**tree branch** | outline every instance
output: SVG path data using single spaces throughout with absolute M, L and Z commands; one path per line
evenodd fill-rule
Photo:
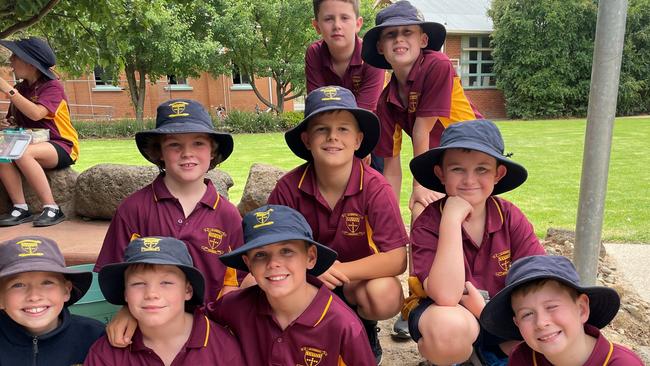
M 0 39 L 3 39 L 16 32 L 23 29 L 27 28 L 31 26 L 43 18 L 47 13 L 51 11 L 54 7 L 60 0 L 50 0 L 39 12 L 30 18 L 23 21 L 20 21 L 0 32 Z

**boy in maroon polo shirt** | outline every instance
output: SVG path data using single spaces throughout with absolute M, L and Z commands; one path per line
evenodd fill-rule
M 135 137 L 138 149 L 145 158 L 159 167 L 161 173 L 153 182 L 125 199 L 118 208 L 112 220 L 96 263 L 95 271 L 99 271 L 104 265 L 122 261 L 125 249 L 130 240 L 144 236 L 170 236 L 185 242 L 196 266 L 206 276 L 205 302 L 216 300 L 219 294 L 238 288 L 239 281 L 235 270 L 226 268 L 218 259 L 219 255 L 228 252 L 242 244 L 241 218 L 236 207 L 219 194 L 210 180 L 205 179 L 205 173 L 226 159 L 233 151 L 233 139 L 229 134 L 215 131 L 210 117 L 201 104 L 192 100 L 176 99 L 167 101 L 157 107 L 156 129 L 137 133 Z
M 497 127 L 489 120 L 476 120 L 452 125 L 445 130 L 441 139 L 441 145 L 413 159 L 409 165 L 415 179 L 426 188 L 446 193 L 447 197 L 428 205 L 412 226 L 411 241 L 413 270 L 409 279 L 411 296 L 406 302 L 403 314 L 407 316 L 411 337 L 417 342 L 420 353 L 431 362 L 442 365 L 463 362 L 471 356 L 474 342 L 480 356 L 486 361 L 491 358 L 504 359 L 513 345 L 480 329 L 478 319 L 484 304 L 483 298 L 477 289 L 483 290 L 493 297 L 503 286 L 511 262 L 519 258 L 544 253 L 531 225 L 521 211 L 511 203 L 495 195 L 514 189 L 527 179 L 526 169 L 504 156 L 503 140 Z
M 362 53 L 363 60 L 370 65 L 384 69 L 393 69 L 392 78 L 379 98 L 377 113 L 381 123 L 381 139 L 372 153 L 384 159 L 384 174 L 391 185 L 399 202 L 402 178 L 400 162 L 400 153 L 402 138 L 402 130 L 411 137 L 413 146 L 413 155 L 417 156 L 438 145 L 442 131 L 451 124 L 461 121 L 481 118 L 480 114 L 465 95 L 458 76 L 448 57 L 439 51 L 445 40 L 446 31 L 443 25 L 437 23 L 424 21 L 420 12 L 407 1 L 399 1 L 379 11 L 376 17 L 376 26 L 366 33 L 363 40 Z M 428 204 L 444 196 L 439 192 L 433 192 L 420 185 L 414 180 L 409 205 L 414 220 Z
M 270 195 L 269 203 L 286 205 L 302 212 L 313 231 L 315 239 L 336 251 L 340 260 L 319 277 L 325 284 L 355 309 L 364 322 L 371 346 L 379 364 L 382 352 L 377 335 L 376 320 L 388 319 L 398 313 L 403 300 L 402 288 L 396 276 L 405 270 L 407 236 L 396 199 L 384 177 L 361 161 L 374 147 L 379 136 L 378 119 L 372 112 L 357 107 L 353 94 L 345 88 L 332 86 L 315 89 L 306 97 L 304 121 L 284 135 L 287 143 L 293 153 L 307 161 L 281 178 Z
M 579 276 L 570 260 L 561 256 L 531 256 L 517 260 L 513 263 L 506 278 L 506 286 L 486 306 L 480 317 L 482 326 L 492 333 L 506 339 L 524 339 L 513 351 L 509 360 L 509 365 L 520 366 L 530 365 L 549 366 L 557 365 L 612 366 L 639 366 L 643 364 L 639 357 L 630 350 L 606 339 L 599 329 L 610 323 L 617 313 L 620 305 L 620 298 L 614 289 L 597 286 L 581 286 Z
M 344 87 L 352 91 L 359 107 L 373 111 L 376 109 L 377 100 L 383 88 L 385 71 L 374 67 L 362 61 L 361 54 L 362 42 L 358 35 L 364 20 L 359 16 L 359 0 L 313 0 L 314 18 L 311 23 L 322 39 L 311 44 L 307 49 L 305 56 L 305 70 L 307 89 L 308 93 L 317 88 L 330 85 L 336 85 Z
M 160 237 L 142 237 L 131 241 L 126 249 L 123 262 L 105 265 L 99 273 L 99 282 L 102 293 L 108 302 L 118 305 L 126 305 L 139 324 L 129 348 L 112 348 L 106 336 L 99 339 L 91 348 L 84 364 L 89 366 L 132 365 L 215 365 L 232 366 L 245 365 L 240 346 L 236 338 L 224 328 L 209 320 L 199 308 L 203 305 L 205 284 L 201 272 L 193 266 L 192 259 L 184 243 L 174 238 Z M 193 312 L 185 310 L 194 308 Z
M 300 213 L 286 206 L 268 205 L 247 213 L 242 221 L 246 243 L 241 247 L 220 257 L 227 266 L 251 272 L 258 285 L 225 295 L 215 303 L 208 304 L 207 308 L 211 317 L 231 329 L 240 338 L 246 361 L 251 365 L 308 365 L 331 366 L 345 365 L 370 366 L 375 364 L 363 327 L 354 313 L 320 281 L 314 277 L 324 273 L 336 260 L 336 252 L 313 240 L 309 225 Z

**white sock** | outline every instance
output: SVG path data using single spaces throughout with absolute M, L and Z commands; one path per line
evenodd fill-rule
M 21 203 L 23 204 L 14 204 L 13 207 L 18 208 L 25 210 L 28 210 L 28 205 L 25 203 Z
M 53 209 L 58 210 L 59 208 L 60 207 L 56 204 L 45 204 L 47 205 L 43 205 L 43 209 L 48 208 L 48 207 Z

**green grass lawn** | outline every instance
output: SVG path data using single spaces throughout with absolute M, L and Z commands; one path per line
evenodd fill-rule
M 548 121 L 506 121 L 498 123 L 506 143 L 506 152 L 514 152 L 512 159 L 524 165 L 529 171 L 528 181 L 518 189 L 503 196 L 516 203 L 526 214 L 534 225 L 538 236 L 543 237 L 549 227 L 574 229 L 577 211 L 585 128 L 585 120 L 552 120 Z M 650 118 L 621 118 L 616 121 L 613 138 L 603 234 L 603 240 L 612 241 L 650 243 L 650 165 L 648 154 L 650 130 Z M 286 147 L 282 133 L 265 134 L 235 135 L 235 149 L 233 155 L 220 167 L 234 178 L 235 186 L 230 189 L 231 202 L 239 202 L 250 166 L 255 162 L 265 163 L 289 170 L 302 162 Z M 81 140 L 81 158 L 74 168 L 79 171 L 102 162 L 138 165 L 148 164 L 138 152 L 133 139 L 127 140 Z M 407 205 L 411 183 L 408 161 L 412 155 L 411 142 L 405 139 L 402 154 L 402 166 L 404 179 L 401 198 L 402 215 L 407 223 L 409 219 Z

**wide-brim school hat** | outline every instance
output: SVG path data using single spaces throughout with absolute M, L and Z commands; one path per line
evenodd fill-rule
M 407 1 L 403 0 L 395 3 L 383 9 L 376 15 L 375 26 L 366 32 L 363 38 L 362 49 L 362 59 L 367 63 L 375 67 L 385 69 L 392 69 L 392 67 L 385 58 L 377 49 L 377 43 L 380 39 L 381 33 L 384 28 L 397 26 L 420 25 L 424 33 L 428 35 L 428 44 L 424 49 L 439 51 L 444 43 L 446 38 L 446 29 L 442 24 L 434 22 L 429 22 L 425 21 L 420 11 Z
M 184 242 L 170 237 L 141 237 L 131 241 L 126 248 L 123 262 L 105 265 L 98 274 L 99 285 L 103 295 L 109 303 L 117 305 L 126 305 L 124 296 L 125 286 L 125 271 L 130 266 L 136 264 L 171 265 L 178 267 L 186 276 L 193 289 L 193 296 L 187 303 L 193 305 L 202 305 L 204 300 L 205 281 L 201 272 L 194 267 L 192 259 Z
M 229 253 L 222 255 L 218 258 L 227 266 L 245 271 L 250 271 L 241 257 L 250 250 L 276 243 L 291 240 L 300 240 L 316 245 L 317 255 L 315 266 L 306 272 L 316 277 L 323 273 L 335 262 L 337 255 L 335 251 L 313 240 L 312 230 L 304 217 L 297 211 L 289 207 L 280 205 L 265 205 L 246 214 L 242 222 L 245 244 Z
M 155 129 L 136 133 L 135 138 L 137 146 L 141 154 L 149 161 L 157 165 L 161 162 L 151 158 L 147 152 L 150 144 L 154 142 L 154 138 L 162 135 L 173 134 L 196 133 L 204 133 L 209 135 L 218 145 L 217 154 L 211 161 L 209 169 L 213 169 L 217 165 L 227 159 L 233 151 L 234 144 L 232 136 L 228 133 L 215 131 L 213 125 L 211 117 L 202 105 L 197 101 L 186 99 L 173 99 L 162 103 L 157 108 L 156 121 L 156 125 Z
M 79 271 L 66 267 L 64 258 L 58 247 L 56 242 L 48 238 L 37 236 L 21 236 L 0 243 L 0 278 L 4 278 L 10 276 L 26 272 L 50 272 L 63 274 L 65 278 L 72 283 L 72 288 L 69 300 L 65 302 L 65 306 L 69 306 L 73 304 L 83 297 L 90 287 L 92 282 L 92 272 L 88 271 Z
M 49 79 L 57 79 L 57 76 L 49 69 L 56 64 L 56 56 L 45 40 L 35 37 L 30 37 L 25 39 L 20 39 L 15 41 L 5 40 L 0 40 L 0 44 L 8 49 L 19 58 L 23 61 L 35 67 Z
M 507 167 L 506 175 L 495 184 L 492 194 L 495 195 L 512 190 L 525 182 L 528 174 L 524 167 L 507 158 L 504 154 L 504 143 L 500 131 L 492 121 L 484 120 L 473 120 L 453 124 L 446 128 L 441 137 L 440 147 L 432 149 L 412 159 L 410 163 L 410 169 L 417 182 L 429 189 L 439 192 L 445 192 L 444 185 L 434 173 L 434 166 L 443 164 L 441 160 L 445 150 L 454 148 L 459 149 L 467 149 L 479 151 L 495 158 L 497 162 Z
M 295 155 L 309 162 L 314 158 L 301 139 L 302 132 L 306 131 L 310 120 L 315 116 L 324 112 L 340 110 L 345 110 L 353 114 L 358 123 L 359 127 L 364 136 L 359 148 L 355 151 L 355 155 L 360 158 L 366 157 L 374 148 L 379 140 L 380 132 L 379 119 L 374 113 L 368 110 L 358 107 L 353 93 L 348 89 L 338 86 L 324 86 L 316 89 L 309 93 L 305 101 L 304 119 L 296 126 L 285 133 L 285 139 L 289 147 Z
M 487 331 L 499 337 L 510 340 L 521 340 L 522 336 L 513 320 L 514 313 L 511 304 L 511 294 L 519 287 L 533 281 L 541 279 L 550 279 L 555 280 L 571 288 L 575 289 L 578 293 L 587 295 L 589 299 L 590 314 L 587 323 L 601 329 L 611 322 L 618 312 L 620 305 L 620 297 L 614 289 L 600 286 L 581 286 L 579 276 L 575 268 L 569 259 L 562 256 L 536 255 L 519 259 L 512 264 L 505 281 L 506 286 L 487 303 L 480 316 L 480 323 Z

